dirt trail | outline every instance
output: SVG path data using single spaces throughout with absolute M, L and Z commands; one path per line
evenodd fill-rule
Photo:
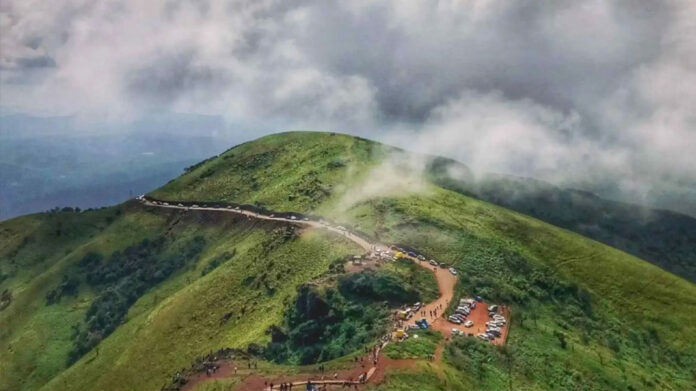
M 431 329 L 439 331 L 446 337 L 451 337 L 451 324 L 443 317 L 454 294 L 454 289 L 458 278 L 446 269 L 435 267 L 424 261 L 421 261 L 416 258 L 409 257 L 417 264 L 433 272 L 437 281 L 440 293 L 439 298 L 434 301 L 427 304 L 414 314 L 412 318 L 405 322 L 405 326 L 415 326 L 415 321 L 425 318 L 430 325 Z M 422 311 L 425 315 L 420 315 Z
M 292 382 L 298 390 L 309 380 L 316 384 L 325 384 L 320 380 L 331 380 L 325 383 L 328 387 L 342 387 L 343 383 L 349 383 L 356 388 L 362 386 L 355 382 L 361 374 L 370 372 L 368 381 L 373 384 L 381 382 L 385 375 L 387 368 L 401 368 L 413 366 L 417 360 L 392 360 L 379 351 L 377 364 L 373 365 L 372 360 L 368 357 L 362 363 L 358 362 L 354 367 L 334 372 L 337 376 L 335 382 L 333 374 L 313 372 L 304 374 L 281 376 L 264 376 L 242 369 L 235 375 L 243 377 L 242 384 L 236 389 L 243 390 L 268 390 L 271 383 L 275 386 L 283 382 Z M 414 257 L 406 256 L 420 266 L 434 273 L 439 288 L 440 296 L 434 301 L 426 304 L 421 310 L 426 312 L 424 317 L 418 311 L 404 326 L 415 325 L 415 321 L 426 317 L 432 329 L 441 332 L 448 340 L 451 336 L 452 325 L 442 316 L 453 297 L 457 278 L 449 270 L 433 266 Z M 284 222 L 327 230 L 343 236 L 357 244 L 366 251 L 388 250 L 389 246 L 379 243 L 371 243 L 365 239 L 337 226 L 321 221 L 287 218 L 261 214 L 242 209 L 210 207 L 199 207 L 156 204 L 146 199 L 137 199 L 142 203 L 148 206 L 173 209 L 210 211 L 234 213 L 257 219 Z M 234 362 L 220 362 L 219 370 L 209 376 L 203 373 L 192 376 L 182 391 L 189 391 L 202 382 L 212 379 L 234 376 Z M 483 332 L 488 316 L 485 304 L 480 302 L 473 314 L 476 332 Z M 503 345 L 508 332 L 506 326 L 503 336 L 491 342 Z M 436 360 L 441 359 L 443 344 L 436 352 Z M 486 320 L 481 317 L 481 313 L 485 314 Z

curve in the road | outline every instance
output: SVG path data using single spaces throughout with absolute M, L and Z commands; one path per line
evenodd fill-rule
M 277 221 L 323 229 L 341 235 L 357 244 L 366 251 L 387 250 L 391 247 L 381 243 L 372 243 L 368 240 L 338 225 L 334 225 L 323 219 L 309 219 L 302 214 L 289 212 L 277 213 L 267 211 L 263 213 L 245 208 L 239 205 L 213 206 L 199 206 L 203 203 L 186 202 L 186 206 L 181 201 L 169 201 L 157 200 L 141 196 L 136 199 L 145 205 L 153 207 L 184 210 L 207 211 L 224 212 L 237 214 L 252 218 L 263 220 Z M 431 328 L 440 331 L 446 336 L 451 337 L 451 329 L 445 318 L 439 315 L 444 314 L 453 296 L 457 278 L 447 270 L 432 266 L 428 263 L 417 258 L 404 254 L 406 258 L 410 259 L 420 266 L 433 272 L 437 280 L 440 296 L 434 301 L 426 304 L 422 309 L 428 314 L 437 312 L 437 316 L 431 315 Z M 334 380 L 338 384 L 356 384 L 356 382 L 347 380 Z M 414 317 L 403 326 L 415 325 L 416 319 L 422 316 Z M 378 366 L 374 366 L 368 372 L 368 381 Z M 307 383 L 298 382 L 298 385 Z

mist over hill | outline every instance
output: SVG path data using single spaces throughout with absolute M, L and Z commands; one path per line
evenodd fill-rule
M 460 271 L 453 297 L 479 296 L 511 308 L 510 332 L 504 348 L 464 336 L 447 342 L 435 334 L 424 337 L 424 344 L 444 344 L 442 358 L 406 372 L 388 371 L 378 389 L 395 390 L 406 384 L 423 390 L 508 389 L 511 382 L 523 389 L 556 390 L 559 384 L 596 390 L 689 389 L 694 383 L 696 285 L 635 256 L 541 221 L 450 189 L 462 182 L 437 184 L 442 179 L 431 158 L 349 135 L 292 131 L 243 143 L 188 168 L 186 173 L 148 194 L 171 203 L 218 205 L 217 211 L 183 207 L 176 209 L 134 200 L 115 206 L 92 211 L 56 210 L 0 222 L 0 322 L 1 362 L 0 390 L 146 390 L 177 389 L 182 369 L 193 368 L 212 352 L 224 351 L 259 361 L 258 369 L 239 368 L 265 377 L 315 369 L 318 364 L 341 368 L 354 364 L 353 351 L 372 344 L 386 329 L 390 303 L 432 299 L 435 286 L 404 264 L 390 262 L 378 270 L 355 274 L 343 267 L 365 250 L 342 234 L 289 221 L 262 220 L 238 213 L 231 206 L 241 204 L 268 213 L 295 212 L 326 219 L 371 241 L 405 244 Z M 564 209 L 552 191 L 548 210 Z M 232 375 L 224 380 L 233 388 L 241 379 Z M 459 164 L 448 173 L 464 174 L 467 169 Z M 525 206 L 536 198 L 522 199 Z

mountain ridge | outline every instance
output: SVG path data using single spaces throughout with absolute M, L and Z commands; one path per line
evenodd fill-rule
M 390 372 L 378 389 L 389 390 L 405 386 L 423 389 L 505 389 L 511 380 L 521 389 L 557 389 L 558 384 L 589 389 L 688 389 L 693 385 L 696 331 L 696 288 L 694 284 L 624 252 L 544 222 L 430 183 L 409 159 L 389 158 L 395 149 L 377 147 L 368 141 L 324 133 L 275 135 L 237 146 L 190 169 L 186 174 L 150 194 L 167 200 L 237 202 L 275 210 L 315 213 L 354 228 L 371 237 L 393 243 L 407 243 L 461 271 L 454 297 L 476 294 L 513 308 L 508 344 L 503 350 L 465 338 L 449 342 L 437 367 L 443 377 L 422 365 L 407 373 Z M 0 390 L 119 390 L 123 389 L 156 390 L 169 383 L 173 375 L 210 351 L 228 347 L 258 352 L 271 341 L 274 326 L 293 333 L 287 320 L 300 286 L 310 281 L 329 281 L 344 278 L 334 265 L 361 251 L 339 237 L 312 230 L 298 232 L 285 223 L 264 223 L 211 211 L 161 211 L 130 201 L 111 208 L 79 212 L 54 212 L 26 216 L 0 223 L 0 290 L 11 290 L 12 302 L 0 312 L 0 322 L 10 326 L 0 331 L 0 343 L 13 349 L 0 351 L 0 361 L 11 376 L 0 377 Z M 66 364 L 66 356 L 76 341 L 72 326 L 83 332 L 96 325 L 87 315 L 92 307 L 98 314 L 107 292 L 129 281 L 148 283 L 110 332 L 73 364 Z M 95 280 L 80 269 L 92 251 L 103 257 L 92 269 L 122 273 L 118 279 Z M 77 293 L 67 292 L 55 305 L 46 303 L 46 295 L 71 280 L 77 281 Z M 297 367 L 262 359 L 260 370 L 266 373 L 292 373 Z M 201 251 L 179 261 L 167 248 L 183 249 L 202 239 Z M 137 280 L 140 269 L 150 276 L 169 269 L 156 280 Z M 348 355 L 326 364 L 338 368 L 354 358 Z M 349 319 L 341 319 L 336 326 L 348 327 Z M 165 246 L 146 247 L 160 239 Z

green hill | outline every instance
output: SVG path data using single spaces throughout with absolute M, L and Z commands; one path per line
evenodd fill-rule
M 277 211 L 307 212 L 327 217 L 383 242 L 407 244 L 460 270 L 459 294 L 477 294 L 512 307 L 512 324 L 507 346 L 500 348 L 468 338 L 447 343 L 442 363 L 417 365 L 414 370 L 391 372 L 378 389 L 585 390 L 696 390 L 696 286 L 641 259 L 569 231 L 465 195 L 428 179 L 427 158 L 351 136 L 323 133 L 295 132 L 273 135 L 238 146 L 188 169 L 186 173 L 149 195 L 172 201 L 211 201 L 253 204 Z M 159 390 L 171 381 L 172 375 L 206 353 L 225 347 L 261 352 L 281 328 L 291 334 L 304 327 L 296 301 L 299 295 L 328 305 L 338 313 L 333 330 L 352 344 L 370 343 L 369 327 L 356 339 L 350 330 L 363 330 L 367 320 L 351 314 L 350 292 L 333 293 L 329 283 L 339 273 L 334 266 L 362 250 L 341 236 L 315 229 L 295 229 L 287 223 L 253 220 L 227 213 L 151 208 L 133 201 L 114 207 L 81 212 L 63 211 L 26 216 L 0 223 L 0 326 L 0 390 Z M 297 371 L 281 363 L 261 362 L 263 371 Z M 364 308 L 380 309 L 367 301 Z

